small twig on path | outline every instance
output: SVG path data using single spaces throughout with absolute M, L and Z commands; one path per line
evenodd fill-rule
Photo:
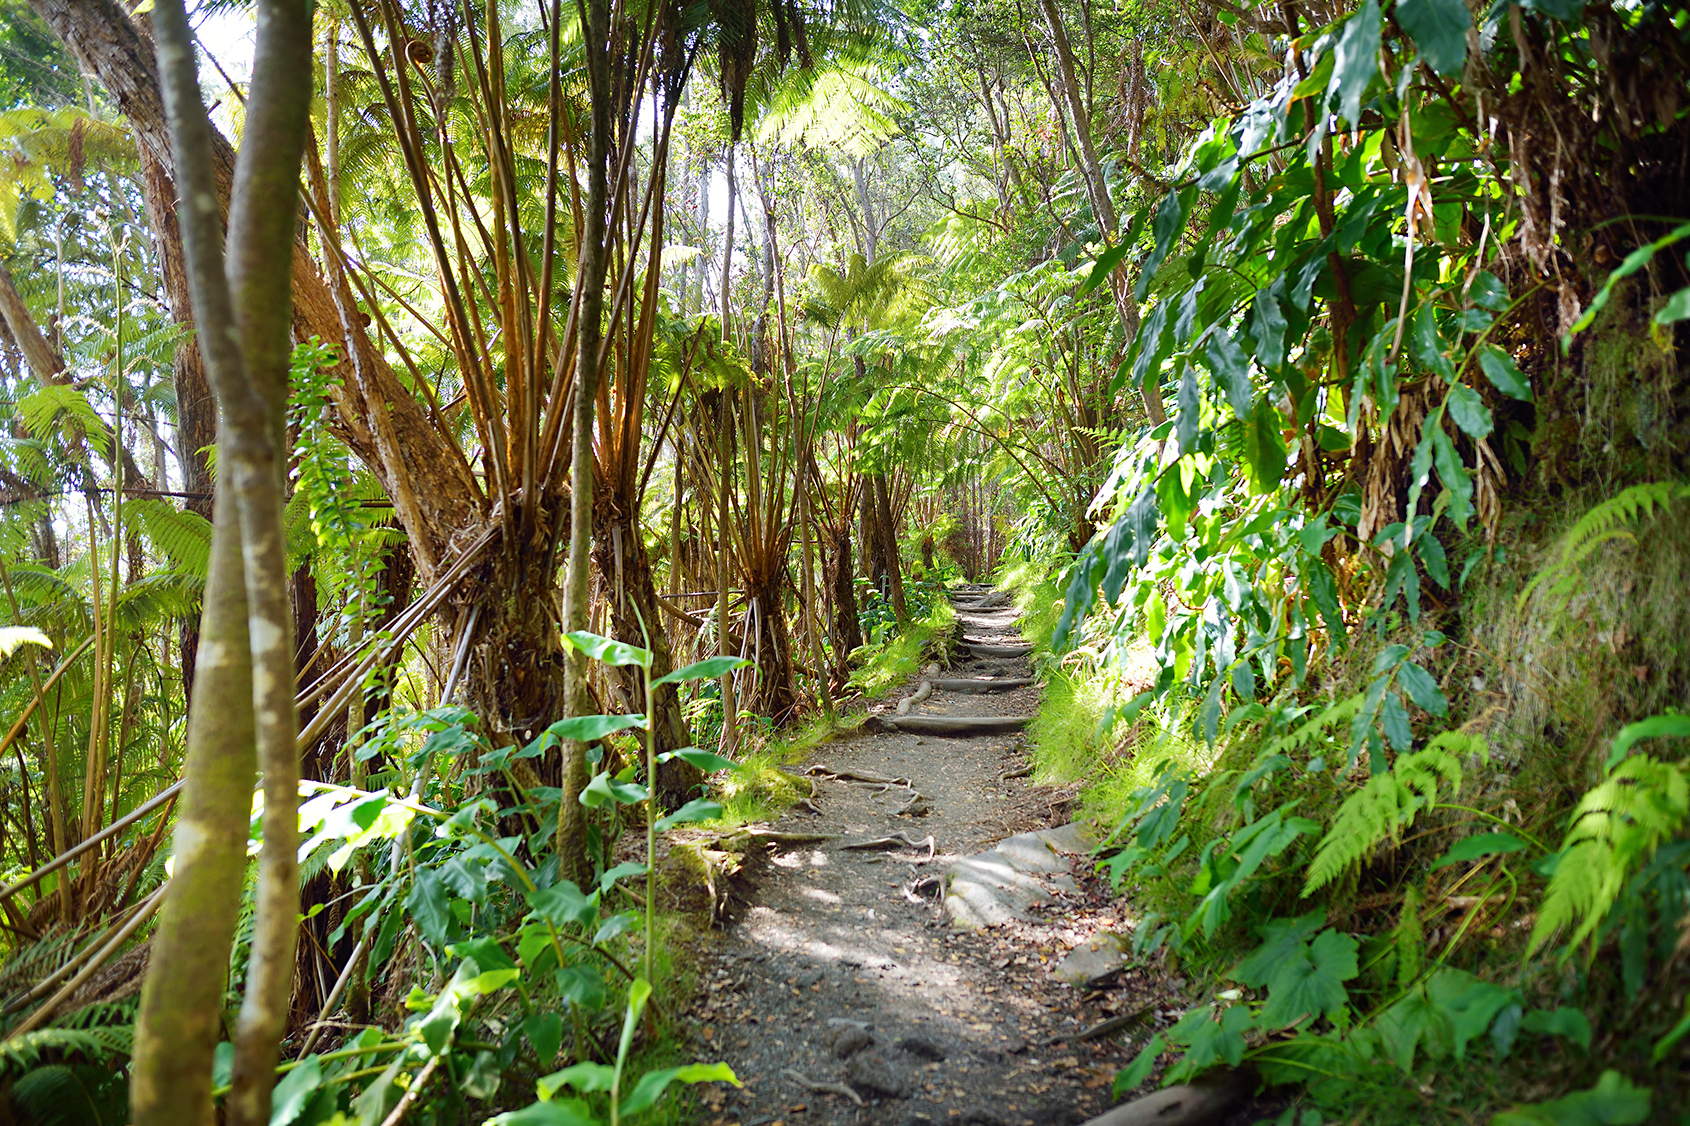
M 782 1074 L 810 1091 L 836 1094 L 849 1098 L 859 1107 L 864 1105 L 862 1098 L 851 1088 L 842 1083 L 814 1081 L 793 1069 L 783 1069 Z
M 1019 768 L 1001 773 L 999 777 L 999 782 L 1028 777 L 1033 774 L 1035 767 L 1031 762 Z
M 919 841 L 910 838 L 906 832 L 901 831 L 887 836 L 841 845 L 842 850 L 864 850 L 887 849 L 903 845 L 916 848 L 926 847 L 929 851 L 928 861 L 936 854 L 936 838 L 931 834 Z
M 839 780 L 855 781 L 892 786 L 907 786 L 911 784 L 909 779 L 890 778 L 866 772 L 838 769 L 822 764 L 815 764 L 806 768 L 803 773 L 807 775 L 823 775 Z

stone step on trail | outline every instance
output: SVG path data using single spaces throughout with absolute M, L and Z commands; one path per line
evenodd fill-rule
M 1073 856 L 1088 854 L 1096 842 L 1094 831 L 1084 823 L 1071 823 L 1057 828 L 1013 835 L 1000 841 L 991 849 L 959 860 L 943 873 L 944 909 L 954 925 L 971 930 L 997 926 L 1025 919 L 1028 906 L 1049 901 L 1053 892 L 1078 890 L 1071 876 Z

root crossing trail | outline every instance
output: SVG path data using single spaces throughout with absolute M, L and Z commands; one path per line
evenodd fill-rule
M 721 1085 L 706 1090 L 695 1121 L 713 1126 L 919 1126 L 926 1123 L 1032 1126 L 1083 1122 L 1109 1106 L 1110 1082 L 1156 1022 L 1165 987 L 1134 970 L 1108 969 L 1065 985 L 1054 972 L 1066 954 L 1106 946 L 1109 930 L 1125 933 L 1121 907 L 1083 855 L 1061 858 L 1070 873 L 1035 874 L 1015 916 L 987 928 L 957 926 L 942 902 L 949 868 L 1016 835 L 1067 823 L 1072 793 L 1029 784 L 1019 732 L 946 737 L 900 729 L 938 718 L 1029 716 L 1039 705 L 1008 599 L 982 587 L 956 592 L 958 658 L 900 718 L 894 701 L 876 709 L 874 733 L 822 746 L 807 764 L 816 792 L 774 827 L 786 833 L 830 835 L 817 843 L 766 846 L 750 855 L 725 930 L 706 953 L 696 1006 L 699 1057 L 726 1060 L 746 1084 L 740 1091 Z M 962 691 L 944 681 L 1020 680 L 988 691 Z M 959 871 L 994 867 L 977 856 Z M 917 678 L 898 695 L 919 696 Z

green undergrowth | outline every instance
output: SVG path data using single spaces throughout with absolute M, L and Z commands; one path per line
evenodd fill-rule
M 882 698 L 932 659 L 936 641 L 950 632 L 955 622 L 955 615 L 946 598 L 936 598 L 926 613 L 914 619 L 909 626 L 878 644 L 865 645 L 852 654 L 858 665 L 847 682 L 870 700 Z
M 809 793 L 807 782 L 779 768 L 809 759 L 817 748 L 842 733 L 856 728 L 862 717 L 816 715 L 793 727 L 765 736 L 747 746 L 739 757 L 739 768 L 716 783 L 715 796 L 723 808 L 719 818 L 707 824 L 725 831 L 772 820 Z

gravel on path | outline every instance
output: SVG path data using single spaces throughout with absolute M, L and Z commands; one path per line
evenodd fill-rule
M 910 781 L 896 787 L 820 776 L 810 806 L 789 811 L 774 828 L 838 837 L 799 847 L 767 847 L 746 857 L 738 903 L 701 956 L 701 980 L 693 1008 L 697 1058 L 726 1060 L 745 1085 L 698 1088 L 695 1121 L 708 1126 L 950 1126 L 1061 1126 L 1080 1123 L 1109 1107 L 1112 1079 L 1157 1025 L 1178 1014 L 1177 986 L 1152 969 L 1129 966 L 1096 985 L 1069 986 L 1051 975 L 1062 955 L 1104 930 L 1127 933 L 1127 910 L 1082 856 L 1075 861 L 1073 887 L 1029 911 L 1027 920 L 975 932 L 954 929 L 938 908 L 939 877 L 950 864 L 1016 833 L 1057 826 L 1070 820 L 1074 792 L 1004 777 L 1025 765 L 1022 735 L 946 738 L 887 732 L 819 747 L 809 764 Z M 988 695 L 936 692 L 911 711 L 918 715 L 1027 715 L 1037 711 L 1040 690 L 1030 686 Z M 997 642 L 1015 642 L 1014 609 L 958 610 L 958 631 Z M 944 675 L 1026 677 L 1027 659 L 965 658 Z M 917 842 L 932 834 L 935 846 L 850 850 L 848 844 L 899 834 Z M 1079 1033 L 1107 1019 L 1126 1016 L 1119 1031 L 1082 1041 Z M 898 696 L 913 692 L 919 678 L 877 708 L 891 714 Z

